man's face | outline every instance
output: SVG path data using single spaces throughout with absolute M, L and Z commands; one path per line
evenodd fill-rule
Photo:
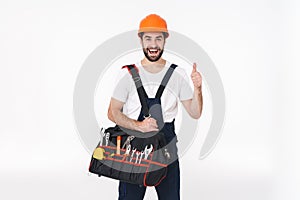
M 143 48 L 143 51 L 146 57 L 150 62 L 154 62 L 158 61 L 161 57 L 163 53 L 164 48 L 165 40 L 163 33 L 159 32 L 145 32 L 142 37 L 141 39 L 141 43 Z

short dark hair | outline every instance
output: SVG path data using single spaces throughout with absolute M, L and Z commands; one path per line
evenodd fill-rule
M 140 36 L 141 40 L 144 34 L 144 32 L 140 32 L 139 34 L 138 32 L 139 38 Z M 168 35 L 166 32 L 162 32 L 162 33 L 164 37 L 164 39 L 166 39 Z

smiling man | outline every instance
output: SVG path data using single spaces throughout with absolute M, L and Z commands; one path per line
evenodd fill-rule
M 142 39 L 143 53 L 144 51 L 145 56 L 150 62 L 154 62 L 158 61 L 161 57 L 163 53 L 163 49 L 165 42 L 165 34 L 159 33 L 161 32 L 153 33 L 149 33 L 149 32 L 145 34 L 140 34 Z M 155 43 L 151 43 L 154 39 Z
M 138 33 L 145 57 L 135 65 L 137 69 L 146 93 L 149 98 L 147 99 L 148 103 L 159 97 L 163 119 L 158 119 L 154 117 L 143 117 L 141 105 L 135 84 L 127 70 L 123 70 L 123 75 L 119 77 L 119 80 L 113 93 L 108 111 L 108 118 L 116 124 L 125 128 L 145 133 L 160 130 L 163 132 L 167 142 L 176 141 L 174 122 L 178 109 L 178 99 L 192 118 L 199 119 L 202 112 L 202 78 L 196 67 L 194 62 L 191 78 L 195 89 L 192 89 L 189 84 L 189 78 L 183 68 L 177 66 L 162 58 L 163 53 L 166 40 L 169 36 L 166 21 L 156 14 L 151 14 L 141 21 Z M 176 142 L 172 146 L 171 154 L 175 155 L 176 159 L 168 165 L 168 172 L 166 178 L 162 180 L 160 184 L 155 187 L 159 200 L 180 200 L 180 181 L 179 162 L 177 158 L 177 151 Z M 146 187 L 120 181 L 119 186 L 119 200 L 141 200 L 144 198 Z M 160 86 L 163 80 L 171 67 L 172 72 L 168 79 L 167 85 Z

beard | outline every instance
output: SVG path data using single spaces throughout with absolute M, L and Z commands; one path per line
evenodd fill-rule
M 163 49 L 155 48 L 159 51 L 158 55 L 154 56 L 151 55 L 148 48 L 143 48 L 143 51 L 145 56 L 150 62 L 154 62 L 158 61 L 161 57 L 163 53 Z

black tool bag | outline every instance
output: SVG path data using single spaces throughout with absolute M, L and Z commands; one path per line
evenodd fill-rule
M 157 186 L 165 177 L 167 172 L 167 168 L 170 158 L 170 154 L 166 146 L 167 144 L 163 131 L 155 132 L 143 133 L 126 129 L 127 128 L 117 126 L 108 128 L 104 131 L 105 145 L 103 138 L 94 151 L 90 164 L 89 171 L 92 173 L 130 183 L 148 186 Z M 163 130 L 164 125 L 161 108 L 160 103 L 161 105 L 160 99 L 165 87 L 177 65 L 172 64 L 165 75 L 157 92 L 155 98 L 148 98 L 141 81 L 137 68 L 133 65 L 124 66 L 129 70 L 135 83 L 142 107 L 138 121 L 142 121 L 146 117 L 152 117 L 156 119 L 158 123 L 159 130 Z M 121 136 L 121 145 L 120 154 L 116 154 L 117 148 L 117 136 Z M 146 157 L 146 151 L 149 155 Z M 126 150 L 130 152 L 126 154 Z

